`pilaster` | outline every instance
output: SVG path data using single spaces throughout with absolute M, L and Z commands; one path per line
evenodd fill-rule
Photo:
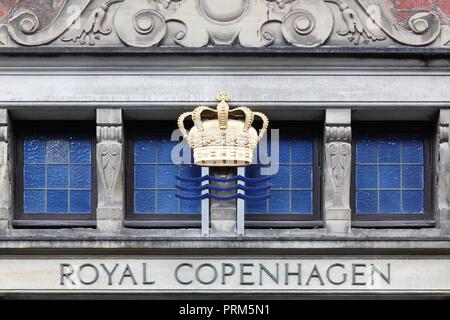
M 350 193 L 351 173 L 351 110 L 349 109 L 331 110 L 326 110 L 325 125 L 325 133 L 324 137 L 325 141 L 324 164 L 324 209 L 326 228 L 329 233 L 349 234 L 351 225 Z
M 8 138 L 9 134 L 8 129 L 9 131 L 8 122 L 9 122 L 7 109 L 0 109 L 0 234 L 4 234 L 8 226 L 9 221 L 11 216 L 11 183 L 10 174 L 9 149 L 9 140 Z
M 450 225 L 449 221 L 450 217 L 449 211 L 450 189 L 450 165 L 449 142 L 449 134 L 450 110 L 440 110 L 437 132 L 437 151 L 436 149 L 437 157 L 436 173 L 437 185 L 437 192 L 436 207 L 439 217 L 437 222 L 443 233 L 447 234 L 450 230 Z
M 118 109 L 97 109 L 97 142 L 96 151 L 98 192 L 97 225 L 101 232 L 113 232 L 118 230 L 122 227 L 124 212 L 124 188 L 123 133 L 122 110 Z
M 222 201 L 211 199 L 210 212 L 211 236 L 236 236 L 236 213 L 237 215 L 236 206 L 236 200 Z M 236 168 L 230 167 L 211 167 L 211 175 L 220 178 L 230 178 L 237 175 Z M 210 184 L 222 187 L 229 187 L 237 182 L 229 182 L 225 183 L 213 182 Z M 217 194 L 223 197 L 234 195 L 235 191 L 228 192 L 221 192 Z M 217 191 L 210 191 L 214 194 Z

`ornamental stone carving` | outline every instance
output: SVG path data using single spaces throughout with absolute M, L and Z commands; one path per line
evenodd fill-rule
M 111 5 L 119 2 L 123 2 L 123 0 L 111 0 L 106 2 L 92 12 L 89 17 L 84 24 L 82 28 L 73 35 L 68 37 L 62 37 L 61 39 L 64 41 L 68 41 L 79 42 L 79 44 L 84 45 L 86 42 L 87 37 L 90 45 L 95 45 L 95 40 L 100 38 L 101 35 L 109 35 L 112 31 L 112 27 L 110 26 L 105 27 L 104 25 L 106 17 L 107 12 Z
M 364 9 L 367 14 L 382 30 L 399 43 L 412 46 L 421 46 L 429 44 L 436 40 L 441 31 L 441 23 L 436 13 L 431 11 L 429 12 L 419 12 L 410 17 L 408 21 L 408 29 L 402 27 L 397 24 L 392 22 L 382 0 L 357 0 L 358 2 Z
M 8 47 L 27 46 L 73 47 L 87 45 L 101 47 L 198 47 L 232 46 L 258 48 L 271 46 L 284 47 L 290 46 L 307 48 L 320 46 L 341 47 L 350 45 L 383 47 L 404 46 L 420 46 L 441 47 L 450 44 L 449 18 L 436 6 L 421 10 L 408 17 L 406 23 L 400 22 L 395 18 L 389 5 L 391 0 L 194 0 L 64 0 L 49 25 L 42 23 L 37 8 L 17 6 L 11 9 L 7 17 L 3 17 L 0 27 L 0 44 Z
M 41 28 L 39 17 L 32 11 L 28 10 L 18 11 L 12 10 L 9 17 L 7 28 L 10 36 L 17 44 L 27 46 L 38 46 L 46 44 L 56 39 L 69 29 L 74 22 L 80 17 L 92 0 L 65 0 L 60 11 L 51 24 L 45 28 Z
M 348 3 L 342 0 L 324 0 L 327 2 L 336 4 L 339 8 L 341 12 L 343 19 L 345 23 L 345 27 L 341 30 L 336 31 L 339 35 L 348 37 L 349 41 L 357 45 L 361 43 L 361 41 L 366 44 L 368 44 L 370 40 L 373 41 L 385 40 L 386 36 L 378 26 L 374 22 L 372 19 L 366 19 L 362 20 L 360 16 L 355 12 L 355 10 L 349 7 Z
M 288 14 L 284 18 L 282 24 L 282 33 L 287 42 L 294 46 L 301 47 L 315 47 L 324 43 L 330 37 L 333 27 L 333 16 L 331 11 L 325 3 L 325 2 L 313 0 L 304 0 L 293 6 Z
M 123 151 L 122 150 L 122 126 L 97 126 L 97 162 L 100 186 L 99 184 L 100 193 L 99 191 L 99 207 L 115 207 L 121 200 L 120 195 L 116 194 L 117 187 L 119 178 L 122 172 Z
M 326 209 L 349 209 L 350 182 L 351 162 L 351 141 L 350 110 L 327 110 L 325 130 L 325 166 L 324 170 L 325 174 L 325 205 Z

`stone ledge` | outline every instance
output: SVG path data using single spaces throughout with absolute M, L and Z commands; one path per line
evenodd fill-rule
M 422 255 L 431 255 L 440 254 L 450 256 L 450 238 L 444 239 L 417 240 L 411 241 L 400 239 L 378 239 L 364 240 L 360 239 L 344 240 L 339 238 L 315 239 L 267 240 L 257 239 L 219 238 L 201 239 L 193 237 L 168 241 L 164 238 L 132 239 L 76 239 L 31 239 L 27 240 L 21 239 L 4 241 L 0 237 L 0 244 L 1 254 L 6 255 L 15 252 L 34 254 L 56 253 L 60 250 L 59 254 L 66 254 L 80 252 L 88 252 L 94 254 L 106 253 L 111 254 L 179 254 L 183 253 L 196 254 L 208 252 L 212 254 L 241 254 L 245 253 L 272 254 L 347 254 L 351 255 L 362 254 L 366 255 L 375 254 L 394 254 L 403 255 L 407 254 Z

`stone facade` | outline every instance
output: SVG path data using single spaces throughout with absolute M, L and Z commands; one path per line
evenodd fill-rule
M 450 39 L 450 30 L 448 18 L 448 5 L 444 2 L 435 3 L 429 0 L 419 4 L 406 1 L 392 0 L 317 0 L 291 1 L 260 0 L 256 1 L 234 0 L 226 2 L 216 1 L 179 0 L 173 1 L 160 0 L 139 2 L 128 0 L 86 0 L 61 2 L 57 1 L 28 2 L 16 4 L 7 2 L 2 7 L 4 24 L 0 26 L 0 42 L 7 47 L 27 46 L 74 47 L 129 47 L 138 48 L 161 47 L 180 47 L 197 48 L 213 46 L 235 46 L 247 48 L 278 47 L 292 47 L 309 48 L 322 46 L 329 47 L 353 46 L 358 47 L 416 47 L 425 46 L 441 48 L 447 46 Z
M 82 266 L 86 263 L 115 263 L 114 259 L 132 259 L 133 268 L 142 269 L 142 259 L 156 260 L 160 271 L 174 266 L 159 256 L 163 255 L 175 261 L 219 265 L 227 262 L 236 266 L 258 256 L 283 261 L 287 256 L 310 261 L 329 269 L 328 261 L 341 262 L 347 270 L 369 257 L 394 266 L 393 277 L 409 272 L 406 280 L 419 277 L 423 273 L 408 268 L 414 265 L 446 277 L 440 284 L 434 284 L 432 275 L 416 285 L 396 279 L 394 288 L 357 287 L 356 294 L 392 296 L 401 295 L 449 296 L 447 262 L 450 251 L 449 176 L 449 122 L 450 92 L 448 1 L 368 0 L 207 1 L 195 0 L 167 1 L 140 1 L 71 0 L 67 1 L 20 1 L 14 11 L 15 1 L 0 1 L 0 88 L 0 250 L 0 266 L 17 265 L 26 273 L 29 267 L 40 267 L 48 277 L 35 288 L 14 288 L 14 279 L 1 285 L 0 295 L 37 293 L 46 294 L 55 288 L 67 296 L 89 294 L 88 287 L 59 287 L 59 267 Z M 323 131 L 320 142 L 320 221 L 293 227 L 249 227 L 244 224 L 242 202 L 203 201 L 201 228 L 138 227 L 127 220 L 126 132 L 131 120 L 153 121 L 171 120 L 176 130 L 178 116 L 199 105 L 214 106 L 214 95 L 223 90 L 233 97 L 232 107 L 244 105 L 264 113 L 273 121 L 319 122 Z M 30 228 L 15 225 L 15 124 L 21 120 L 45 121 L 88 120 L 97 126 L 96 144 L 97 194 L 95 223 L 84 227 Z M 352 221 L 351 195 L 353 138 L 353 125 L 360 121 L 377 122 L 406 121 L 427 121 L 435 126 L 432 166 L 434 171 L 432 185 L 433 219 L 420 223 L 363 225 Z M 155 290 L 126 288 L 121 294 L 146 293 L 150 298 L 162 294 L 180 294 L 178 285 Z M 225 296 L 220 287 L 194 287 L 198 294 Z M 272 292 L 290 297 L 309 296 L 308 291 L 288 291 L 271 287 Z M 242 168 L 227 170 L 219 168 L 208 172 L 217 177 L 235 176 Z M 312 292 L 316 295 L 349 294 L 335 286 Z M 240 297 L 258 293 L 258 289 L 243 291 L 237 284 L 233 293 Z M 109 294 L 107 288 L 99 286 L 91 294 Z M 28 265 L 17 261 L 24 255 L 29 255 Z M 34 258 L 42 259 L 42 263 L 32 264 Z M 383 263 L 382 275 L 388 274 Z

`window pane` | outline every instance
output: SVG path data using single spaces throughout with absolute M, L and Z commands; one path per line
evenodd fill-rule
M 280 132 L 280 163 L 278 167 L 278 172 L 272 175 L 270 183 L 271 187 L 269 192 L 270 198 L 266 200 L 258 201 L 246 201 L 246 213 L 251 214 L 313 214 L 313 139 L 301 133 L 285 132 L 281 129 Z M 250 178 L 256 178 L 263 177 L 261 170 L 267 167 L 258 164 L 246 167 L 246 176 Z M 267 185 L 267 181 L 262 183 L 247 183 L 247 187 L 263 187 Z M 246 192 L 247 195 L 254 195 L 250 192 Z M 262 195 L 260 191 L 257 195 Z
M 377 167 L 375 166 L 360 166 L 356 168 L 356 185 L 358 189 L 372 189 L 377 188 L 378 174 Z
M 46 143 L 43 137 L 35 137 L 31 139 L 26 139 L 24 143 L 24 163 L 27 164 L 45 163 L 45 159 L 46 149 L 45 145 Z
M 45 191 L 37 190 L 28 190 L 30 191 L 25 190 L 24 193 L 24 212 L 27 213 L 41 213 L 45 211 L 45 205 L 46 199 Z
M 358 213 L 373 213 L 378 211 L 378 192 L 374 191 L 357 191 L 356 194 L 356 209 Z
M 378 214 L 423 213 L 424 175 L 424 138 L 416 134 L 381 134 L 364 134 L 356 137 L 356 166 L 355 170 L 356 190 L 356 214 Z
M 381 165 L 383 166 L 379 166 L 379 187 L 383 189 L 386 188 L 397 188 L 397 190 L 400 186 L 400 166 L 386 165 Z
M 134 194 L 134 202 L 135 204 L 134 209 L 135 213 L 139 214 L 144 213 L 154 213 L 156 208 L 155 201 L 156 199 L 155 194 L 157 194 L 153 191 L 135 191 Z
M 201 200 L 185 200 L 177 198 L 177 192 L 189 197 L 198 196 L 201 192 L 192 192 L 180 191 L 176 189 L 176 185 L 193 187 L 200 186 L 200 183 L 194 183 L 177 181 L 176 176 L 181 176 L 187 178 L 201 177 L 201 167 L 188 164 L 173 164 L 171 156 L 173 147 L 179 142 L 170 141 L 170 135 L 165 132 L 156 132 L 145 134 L 135 134 L 133 138 L 134 176 L 134 214 L 199 214 L 201 210 Z
M 356 161 L 361 164 L 365 163 L 368 164 L 373 164 L 377 162 L 377 142 L 376 140 L 368 139 L 361 139 L 358 143 L 358 147 L 356 151 Z
M 76 191 L 72 190 L 70 194 L 70 212 L 73 213 L 90 213 L 91 211 L 91 192 L 87 191 Z
M 91 202 L 91 182 L 92 176 L 91 157 L 92 142 L 87 136 L 65 135 L 53 135 L 29 136 L 24 139 L 24 152 L 23 181 L 24 191 L 23 195 L 24 207 L 24 213 L 42 214 L 46 213 L 59 214 L 88 214 L 92 213 Z
M 67 165 L 47 165 L 47 187 L 50 188 L 66 188 L 68 187 L 69 175 L 69 166 Z

